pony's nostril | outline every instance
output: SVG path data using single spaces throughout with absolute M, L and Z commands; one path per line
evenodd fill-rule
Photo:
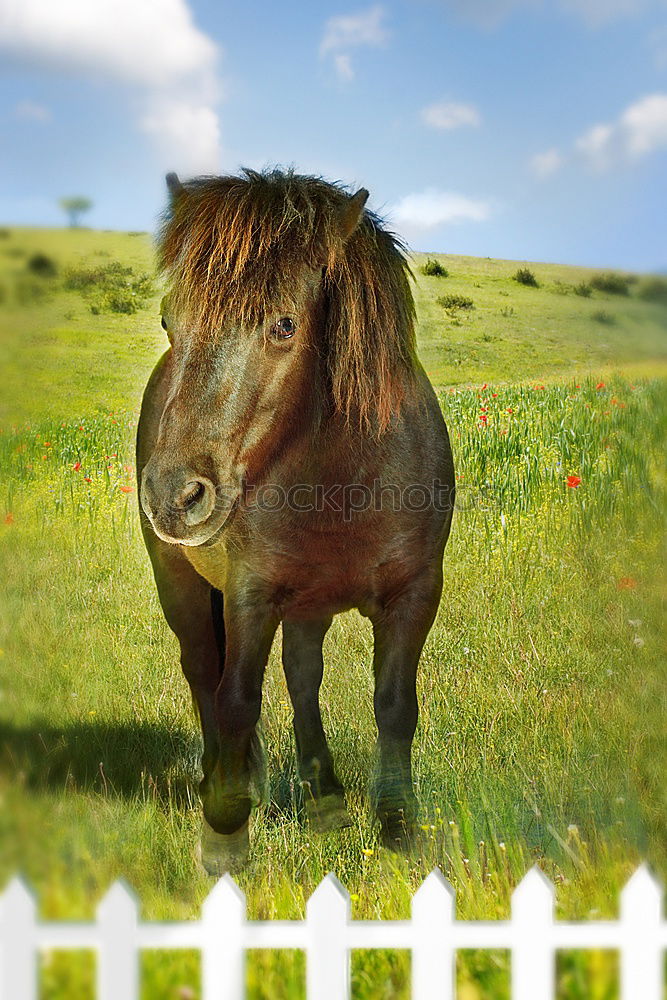
M 184 510 L 188 510 L 195 506 L 203 497 L 206 491 L 204 483 L 200 482 L 189 484 L 189 489 L 186 489 L 180 500 L 180 505 Z
M 203 478 L 189 481 L 184 488 L 177 500 L 176 505 L 185 523 L 190 526 L 199 525 L 208 519 L 214 510 L 216 494 L 214 485 L 210 480 Z

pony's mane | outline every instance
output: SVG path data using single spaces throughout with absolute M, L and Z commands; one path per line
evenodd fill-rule
M 408 380 L 414 377 L 414 306 L 404 245 L 384 227 L 379 217 L 367 210 L 351 235 L 345 240 L 341 221 L 349 194 L 344 187 L 318 178 L 275 170 L 261 173 L 245 169 L 241 176 L 201 177 L 185 183 L 182 193 L 175 196 L 163 222 L 158 243 L 159 266 L 170 284 L 170 300 L 177 311 L 184 312 L 193 331 L 213 332 L 227 323 L 255 326 L 290 300 L 296 282 L 306 265 L 323 268 L 327 308 L 326 330 L 321 350 L 325 355 L 334 406 L 349 420 L 358 421 L 365 430 L 383 431 L 400 407 Z

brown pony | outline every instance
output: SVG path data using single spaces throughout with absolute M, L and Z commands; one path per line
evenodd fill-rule
M 322 828 L 348 825 L 344 796 L 327 744 L 319 709 L 323 639 L 335 614 L 354 607 L 371 620 L 374 635 L 375 711 L 378 733 L 374 802 L 385 844 L 402 846 L 410 837 L 418 811 L 411 776 L 411 747 L 417 721 L 416 673 L 421 650 L 435 615 L 442 589 L 442 557 L 452 518 L 454 473 L 447 432 L 436 397 L 415 353 L 413 302 L 404 248 L 364 206 L 369 192 L 348 193 L 340 186 L 290 172 L 243 172 L 242 176 L 199 178 L 182 185 L 174 174 L 167 177 L 171 200 L 159 241 L 160 265 L 169 285 L 161 319 L 171 343 L 151 377 L 144 396 L 137 445 L 143 530 L 165 616 L 180 643 L 182 666 L 198 710 L 203 733 L 203 864 L 213 875 L 244 861 L 248 847 L 248 822 L 255 796 L 259 755 L 256 728 L 260 715 L 263 675 L 274 634 L 282 621 L 283 664 L 293 708 L 298 761 L 310 822 Z

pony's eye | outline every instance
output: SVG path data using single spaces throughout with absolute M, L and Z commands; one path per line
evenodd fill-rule
M 287 340 L 294 336 L 296 329 L 296 323 L 289 317 L 283 317 L 275 323 L 271 331 L 273 336 L 279 340 Z
M 166 332 L 168 328 L 164 316 L 162 316 L 161 319 L 161 325 L 162 329 Z

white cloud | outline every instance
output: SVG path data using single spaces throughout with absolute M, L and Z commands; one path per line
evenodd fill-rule
M 564 162 L 563 156 L 556 148 L 552 148 L 541 153 L 537 154 L 531 159 L 530 164 L 532 170 L 539 178 L 544 178 L 553 174 L 559 170 Z
M 355 76 L 351 58 L 350 50 L 360 47 L 381 47 L 387 43 L 389 34 L 383 23 L 385 12 L 382 6 L 376 5 L 368 9 L 352 14 L 334 16 L 326 22 L 323 36 L 320 46 L 320 55 L 323 59 L 331 55 L 337 74 L 342 80 L 349 81 Z
M 217 68 L 218 50 L 214 42 L 195 26 L 186 0 L 93 0 L 5 0 L 0 8 L 0 51 L 19 61 L 57 72 L 84 76 L 96 81 L 107 79 L 124 85 L 138 97 L 138 126 L 150 135 L 159 137 L 164 166 L 194 172 L 220 169 L 219 125 L 215 106 L 221 95 Z
M 480 126 L 481 118 L 478 110 L 474 105 L 447 101 L 440 101 L 421 109 L 420 116 L 425 125 L 440 130 L 449 130 L 464 126 Z
M 667 148 L 667 94 L 653 94 L 645 97 L 627 108 L 620 118 L 620 130 L 623 136 L 626 149 L 631 158 L 640 158 L 662 148 Z
M 645 96 L 624 110 L 615 122 L 596 124 L 576 141 L 575 147 L 577 151 L 592 168 L 599 170 L 607 169 L 618 163 L 636 161 L 660 149 L 667 149 L 667 94 L 657 94 Z
M 573 156 L 593 170 L 601 172 L 623 164 L 632 164 L 660 150 L 667 150 L 667 93 L 654 93 L 641 98 L 623 110 L 615 121 L 598 123 L 589 128 L 574 141 Z M 556 147 L 533 156 L 529 165 L 537 176 L 545 178 L 559 170 L 572 157 L 563 155 Z
M 614 129 L 612 125 L 601 123 L 592 127 L 575 142 L 575 149 L 596 169 L 604 169 L 611 164 L 612 148 L 614 144 Z
M 488 202 L 472 199 L 464 195 L 452 192 L 441 191 L 435 188 L 429 188 L 421 192 L 408 194 L 392 205 L 387 213 L 392 222 L 398 226 L 415 231 L 426 231 L 447 224 L 452 224 L 470 221 L 480 222 L 490 218 L 491 208 Z
M 45 123 L 52 120 L 52 114 L 48 108 L 29 99 L 25 99 L 17 103 L 14 108 L 14 116 L 20 119 L 33 121 L 40 123 Z

